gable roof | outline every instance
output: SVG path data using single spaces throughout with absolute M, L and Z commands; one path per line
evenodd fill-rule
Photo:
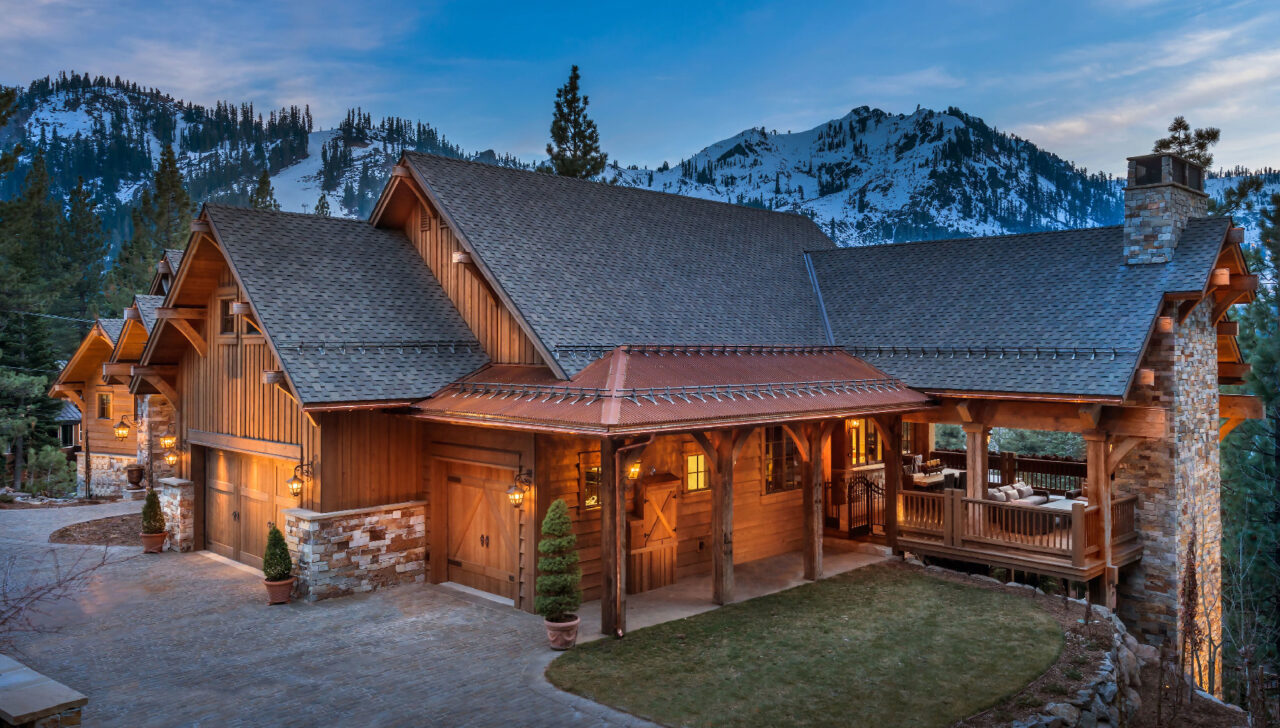
M 137 309 L 139 313 L 141 322 L 145 330 L 148 334 L 153 330 L 156 322 L 156 309 L 162 305 L 164 300 L 164 296 L 158 295 L 151 295 L 137 294 L 134 299 L 134 305 Z
M 78 407 L 69 400 L 64 399 L 62 402 L 62 407 L 55 418 L 55 422 L 62 423 L 80 422 L 82 415 Z
M 207 204 L 202 213 L 209 223 L 298 396 L 304 405 L 345 402 L 406 401 L 420 399 L 488 362 L 482 348 L 403 232 L 378 229 L 363 221 Z
M 113 346 L 118 341 L 126 320 L 122 318 L 101 318 L 96 321 Z
M 590 363 L 591 357 L 574 356 L 582 347 L 607 350 L 619 344 L 818 345 L 826 341 L 802 252 L 836 247 L 807 217 L 648 191 L 409 152 L 404 157 L 415 176 L 482 270 L 486 271 L 568 378 Z
M 115 343 L 119 338 L 125 320 L 99 318 L 80 342 L 70 358 L 61 369 L 51 384 L 50 396 L 60 396 L 55 390 L 61 385 L 68 384 L 73 382 L 86 383 L 99 380 L 102 373 L 101 364 L 110 359 Z
M 835 347 L 725 347 L 621 346 L 587 366 L 568 383 L 558 380 L 547 367 L 520 365 L 494 365 L 485 368 L 416 405 L 420 417 L 455 422 L 479 422 L 583 433 L 637 433 L 839 416 L 854 416 L 921 409 L 931 400 L 862 361 Z
M 812 253 L 812 260 L 835 343 L 916 388 L 932 391 L 982 391 L 1122 397 L 1126 392 L 1166 293 L 1203 292 L 1232 222 L 1228 218 L 1190 219 L 1169 264 L 1126 265 L 1123 256 L 1123 226 L 862 247 Z

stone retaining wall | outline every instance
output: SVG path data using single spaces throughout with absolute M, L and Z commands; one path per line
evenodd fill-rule
M 91 461 L 93 482 L 89 484 L 89 496 L 117 496 L 128 484 L 125 468 L 135 463 L 137 459 L 131 455 L 91 453 Z M 85 474 L 85 454 L 81 452 L 76 454 L 77 478 L 80 482 L 84 482 Z
M 191 481 L 174 477 L 159 479 L 157 490 L 168 533 L 167 549 L 182 552 L 193 551 L 195 544 L 195 486 Z
M 295 572 L 299 578 L 298 595 L 310 601 L 369 591 L 402 583 L 424 582 L 426 574 L 426 502 L 417 501 L 328 513 L 321 513 L 301 508 L 284 510 L 284 533 L 295 561 Z

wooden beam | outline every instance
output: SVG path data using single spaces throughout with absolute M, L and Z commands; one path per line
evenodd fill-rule
M 988 445 L 989 429 L 985 424 L 969 422 L 962 426 L 966 434 L 966 451 L 967 497 L 974 498 L 984 498 L 988 476 Z
M 252 308 L 248 302 L 237 301 L 230 304 L 229 311 L 232 315 L 238 315 L 240 316 L 252 314 Z
M 991 427 L 1068 432 L 1081 432 L 1092 428 L 1083 427 L 1079 403 L 1025 400 L 990 400 L 984 406 L 981 424 Z M 1163 408 L 1108 405 L 1104 404 L 1099 425 L 1113 434 L 1146 437 L 1164 437 L 1166 414 Z M 958 409 L 958 398 L 943 397 L 937 407 L 902 415 L 904 422 L 966 424 Z
M 805 428 L 806 437 L 807 463 L 803 497 L 804 514 L 803 577 L 808 580 L 817 580 L 823 577 L 823 562 L 822 543 L 824 527 L 823 496 L 825 457 L 828 442 L 837 421 L 828 420 Z
M 204 219 L 196 219 L 191 221 L 190 227 L 190 231 L 194 233 L 211 233 L 212 229 L 210 223 Z
M 149 365 L 145 366 L 136 364 L 131 367 L 131 376 L 136 376 L 156 375 L 169 377 L 178 375 L 178 365 Z
M 472 259 L 470 253 L 463 251 L 454 251 L 451 255 L 451 259 L 454 264 L 465 265 L 472 264 Z
M 1249 363 L 1237 362 L 1218 362 L 1218 379 L 1220 384 L 1236 384 L 1243 383 L 1251 370 L 1251 366 Z
M 165 379 L 158 375 L 153 374 L 143 375 L 142 378 L 153 386 L 163 395 L 173 408 L 176 414 L 179 412 L 180 404 L 180 400 L 176 389 Z
M 1244 228 L 1240 227 L 1233 227 L 1228 230 L 1226 241 L 1228 244 L 1237 245 L 1243 244 L 1244 240 Z
M 298 462 L 302 456 L 302 448 L 299 444 L 249 438 L 192 429 L 187 431 L 187 443 L 218 449 L 229 450 L 247 454 L 259 455 Z
M 157 319 L 163 320 L 186 319 L 204 319 L 206 314 L 206 309 L 203 307 L 158 307 L 155 311 Z
M 1245 418 L 1239 417 L 1232 418 L 1229 418 L 1220 424 L 1219 433 L 1219 442 L 1221 442 L 1237 427 L 1245 422 Z
M 1259 276 L 1255 274 L 1241 274 L 1231 276 L 1227 284 L 1223 288 L 1230 291 L 1238 291 L 1248 293 L 1256 292 L 1259 285 Z
M 1219 394 L 1220 404 L 1220 416 L 1225 418 L 1266 419 L 1265 405 L 1261 398 L 1252 395 L 1234 394 Z
M 1174 326 L 1174 319 L 1170 316 L 1159 316 L 1156 320 L 1157 325 L 1156 328 L 1159 333 L 1172 333 Z
M 88 412 L 80 392 L 66 384 L 55 384 L 50 389 L 51 393 L 72 402 L 81 412 L 83 417 L 88 417 Z
M 1122 437 L 1118 438 L 1112 438 L 1110 451 L 1106 457 L 1106 469 L 1108 476 L 1114 475 L 1120 463 L 1129 452 L 1137 445 L 1142 442 L 1142 438 L 1130 437 Z
M 792 440 L 803 463 L 809 463 L 811 455 L 809 451 L 809 438 L 812 425 L 808 423 L 800 424 L 792 423 L 794 424 L 784 424 L 782 427 L 785 434 Z
M 140 313 L 136 307 L 131 306 L 123 310 L 123 318 L 127 320 L 140 321 L 141 319 Z
M 1138 386 L 1151 387 L 1155 385 L 1155 370 L 1146 367 L 1137 369 L 1136 382 Z
M 285 380 L 284 375 L 281 370 L 262 370 L 262 382 L 265 384 L 282 384 Z
M 1231 321 L 1223 320 L 1216 323 L 1217 335 L 1222 336 L 1238 336 L 1239 332 L 1239 321 Z
M 711 466 L 712 512 L 712 523 L 713 601 L 718 604 L 726 604 L 732 601 L 734 588 L 733 555 L 733 493 L 734 467 L 742 448 L 748 440 L 754 428 L 743 428 L 737 430 L 723 431 L 695 432 L 691 434 L 706 456 Z
M 1162 408 L 1156 407 L 1109 407 L 1104 410 L 1102 428 L 1114 435 L 1157 439 L 1165 437 L 1168 433 L 1167 411 Z
M 626 599 L 626 561 L 625 544 L 626 532 L 625 495 L 616 466 L 618 440 L 604 437 L 601 441 L 600 468 L 601 542 L 602 576 L 601 621 L 601 634 L 621 638 L 625 633 Z
M 132 376 L 132 365 L 128 363 L 112 362 L 104 362 L 102 365 L 102 377 L 105 382 L 112 383 L 122 383 Z
M 903 471 L 901 437 L 902 431 L 902 421 L 899 415 L 882 415 L 873 419 L 881 438 L 882 454 L 884 465 L 884 526 L 887 545 L 896 553 L 898 552 L 898 526 L 897 519 L 899 494 L 902 487 Z
M 974 423 L 980 421 L 983 408 L 983 403 L 973 400 L 958 400 L 955 406 L 955 410 L 960 417 L 962 423 Z
M 183 335 L 201 357 L 205 357 L 209 348 L 206 339 L 198 332 L 197 332 L 188 319 L 179 318 L 168 321 L 172 326 Z
M 1100 421 L 1102 413 L 1102 405 L 1098 403 L 1080 405 L 1079 409 L 1080 417 L 1085 429 L 1096 429 Z
M 1231 272 L 1229 268 L 1223 267 L 1213 269 L 1210 278 L 1210 286 L 1220 288 L 1226 287 L 1230 284 L 1231 276 Z
M 1112 530 L 1111 497 L 1111 479 L 1107 469 L 1107 450 L 1108 440 L 1105 432 L 1094 430 L 1082 434 L 1085 440 L 1087 466 L 1086 489 L 1086 497 L 1089 505 L 1101 507 L 1101 533 L 1097 534 L 1104 563 L 1109 566 L 1112 564 L 1112 554 L 1111 537 Z M 1115 584 L 1107 581 L 1105 599 L 1110 610 L 1115 608 Z
M 405 165 L 398 164 L 392 167 L 391 174 L 392 177 L 402 177 L 406 178 L 410 176 L 409 171 Z

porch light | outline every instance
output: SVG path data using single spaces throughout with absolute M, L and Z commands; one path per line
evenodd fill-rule
M 159 442 L 162 448 L 166 450 L 173 450 L 177 442 L 177 436 L 173 429 L 172 424 L 170 424 L 168 428 L 159 437 Z M 166 453 L 166 460 L 168 459 L 168 455 Z
M 531 471 L 521 470 L 517 470 L 512 485 L 507 489 L 506 494 L 511 505 L 517 509 L 521 508 L 525 498 L 526 493 L 532 488 L 532 475 Z
M 627 472 L 627 478 L 630 480 L 637 480 L 641 474 L 641 464 L 639 460 L 637 460 L 630 465 Z
M 176 465 L 179 459 L 179 452 L 171 447 L 164 452 L 163 458 L 166 464 L 172 467 Z
M 131 430 L 130 424 L 126 421 L 126 417 L 122 416 L 119 422 L 113 427 L 113 432 L 116 439 L 122 441 L 129 437 Z
M 313 467 L 310 461 L 306 463 L 301 463 L 295 466 L 293 475 L 285 482 L 292 497 L 296 498 L 300 496 L 305 482 L 313 477 Z

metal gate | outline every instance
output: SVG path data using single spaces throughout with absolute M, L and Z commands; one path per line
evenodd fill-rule
M 883 534 L 885 501 L 884 492 L 883 470 L 853 473 L 849 479 L 847 491 L 848 524 L 850 537 L 868 536 L 878 532 Z

